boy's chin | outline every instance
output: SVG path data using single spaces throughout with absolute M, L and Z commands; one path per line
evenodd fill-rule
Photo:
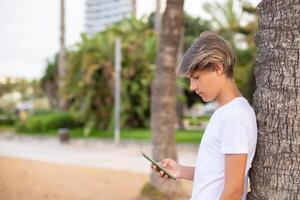
M 214 98 L 204 97 L 205 96 L 200 96 L 203 101 L 203 102 L 208 103 L 214 101 Z
M 203 102 L 208 103 L 212 101 L 213 100 L 207 100 L 202 98 Z

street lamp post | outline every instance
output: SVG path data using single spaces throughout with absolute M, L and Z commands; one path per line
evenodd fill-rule
M 114 99 L 114 123 L 114 141 L 117 146 L 120 142 L 120 101 L 121 103 L 120 95 L 121 69 L 121 40 L 120 38 L 116 38 L 115 43 L 115 80 Z

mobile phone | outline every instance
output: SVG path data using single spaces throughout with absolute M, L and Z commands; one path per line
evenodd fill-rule
M 141 153 L 143 156 L 144 157 L 148 160 L 159 169 L 162 171 L 175 181 L 176 179 L 176 177 L 162 167 L 149 156 L 142 151 L 141 152 Z

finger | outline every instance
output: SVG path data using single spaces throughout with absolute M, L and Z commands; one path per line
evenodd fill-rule
M 167 162 L 163 162 L 162 164 L 162 168 L 163 166 L 164 168 L 167 166 Z
M 151 163 L 151 168 L 155 170 L 156 170 L 156 166 L 152 164 Z
M 154 171 L 159 172 L 161 171 L 156 167 L 158 166 L 153 165 L 153 167 Z
M 170 161 L 170 159 L 165 159 L 163 160 L 161 165 L 163 166 L 161 167 L 166 167 Z
M 162 177 L 162 179 L 164 182 L 169 181 L 170 181 L 170 177 L 166 174 Z
M 151 167 L 151 170 L 155 171 L 155 169 L 153 165 L 149 166 Z
M 164 161 L 165 166 L 167 166 L 173 163 L 174 161 L 174 160 L 170 158 L 166 158 Z
M 167 175 L 165 173 L 162 177 L 162 179 L 165 179 Z
M 164 176 L 164 172 L 162 171 L 160 171 L 160 176 L 163 177 Z
M 164 182 L 165 181 L 169 179 L 169 177 L 166 173 L 163 177 Z
M 159 173 L 159 170 L 152 168 L 152 171 L 158 173 Z
M 151 165 L 151 168 L 154 172 L 159 173 L 160 171 L 155 165 Z

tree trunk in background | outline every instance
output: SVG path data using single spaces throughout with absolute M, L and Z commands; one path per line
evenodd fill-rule
M 57 95 L 58 93 L 58 89 L 56 81 L 52 80 L 44 80 L 46 81 L 42 81 L 42 89 L 43 89 L 45 94 L 46 94 L 48 100 L 51 107 L 51 108 L 55 108 L 59 107 L 59 99 Z
M 184 91 L 182 87 L 183 86 L 177 85 L 176 88 L 177 95 L 176 96 L 176 105 L 177 121 L 178 129 L 180 130 L 184 130 L 185 128 L 183 121 L 184 113 L 184 102 L 182 102 L 181 97 L 185 96 L 184 95 Z M 183 25 L 181 33 L 179 49 L 177 59 L 177 65 L 179 64 L 181 60 L 183 55 L 184 41 L 184 34 L 185 30 Z
M 156 64 L 155 77 L 152 84 L 151 91 L 151 128 L 153 136 L 153 158 L 159 161 L 165 158 L 170 158 L 177 160 L 176 144 L 175 139 L 175 129 L 177 116 L 176 115 L 176 80 L 175 71 L 177 62 L 177 58 L 180 42 L 181 31 L 183 20 L 183 0 L 168 0 L 167 2 L 166 9 L 163 15 L 162 23 L 159 42 L 159 51 L 157 55 Z M 176 197 L 181 191 L 181 187 L 178 181 L 174 182 L 170 180 L 170 183 L 161 183 L 160 178 L 157 173 L 151 173 L 151 184 L 161 191 L 167 194 L 170 199 L 176 199 Z
M 259 15 L 259 31 L 256 36 L 256 43 L 258 50 L 255 73 L 257 88 L 254 94 L 254 108 L 257 114 L 258 128 L 258 140 L 256 153 L 250 174 L 250 182 L 252 190 L 247 199 L 254 200 L 300 200 L 300 2 L 292 0 L 264 0 L 258 5 Z
M 161 0 L 156 0 L 156 5 L 155 18 L 154 27 L 155 31 L 159 36 L 159 33 L 161 29 L 161 11 L 160 13 L 161 9 Z
M 132 0 L 132 15 L 135 19 L 136 15 L 136 0 Z
M 61 93 L 61 89 L 63 88 L 64 84 L 64 78 L 66 73 L 65 64 L 65 0 L 60 0 L 60 46 L 59 59 L 58 68 L 59 76 L 58 80 L 59 90 L 59 106 L 62 110 L 63 109 L 66 107 L 66 102 Z

